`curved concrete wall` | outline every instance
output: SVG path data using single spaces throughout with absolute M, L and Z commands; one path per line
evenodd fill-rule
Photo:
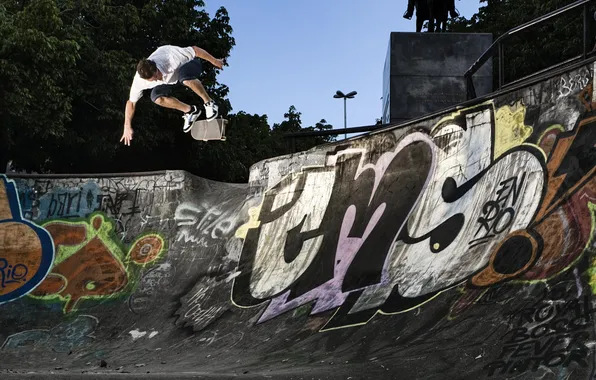
M 593 65 L 586 65 L 520 90 L 401 129 L 390 130 L 259 163 L 252 168 L 249 183 L 239 185 L 214 182 L 176 171 L 117 177 L 13 177 L 0 182 L 0 367 L 8 377 L 30 372 L 38 374 L 136 374 L 187 377 L 195 375 L 264 376 L 299 378 L 590 378 L 595 366 L 593 304 L 596 280 L 592 250 L 596 205 L 596 92 Z

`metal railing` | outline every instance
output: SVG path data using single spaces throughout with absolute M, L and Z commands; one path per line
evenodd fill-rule
M 301 132 L 285 133 L 283 136 L 286 140 L 287 147 L 293 154 L 296 150 L 296 138 L 315 137 L 336 136 L 342 134 L 347 134 L 367 132 L 373 131 L 379 129 L 388 127 L 393 124 L 389 123 L 387 124 L 378 124 L 365 126 L 351 127 L 339 129 L 303 131 Z
M 588 4 L 596 2 L 596 0 L 580 0 L 567 5 L 533 20 L 520 25 L 508 31 L 497 38 L 493 43 L 482 55 L 479 59 L 474 62 L 464 75 L 466 82 L 466 94 L 468 101 L 477 97 L 472 77 L 497 51 L 498 55 L 498 71 L 499 91 L 504 85 L 504 42 L 517 33 L 521 32 L 531 27 L 545 22 L 570 11 L 583 7 L 583 52 L 581 56 L 578 56 L 564 62 L 567 63 L 581 59 L 586 59 L 589 51 L 588 41 L 589 37 L 589 27 Z

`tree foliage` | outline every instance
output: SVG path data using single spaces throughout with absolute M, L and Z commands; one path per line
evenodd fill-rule
M 335 136 L 313 136 L 297 137 L 288 139 L 283 137 L 286 134 L 329 130 L 333 129 L 332 125 L 328 124 L 324 118 L 313 126 L 302 128 L 301 113 L 292 105 L 284 115 L 285 120 L 280 123 L 275 123 L 272 127 L 273 144 L 275 151 L 281 154 L 286 154 L 295 151 L 302 151 L 310 149 L 311 147 L 335 140 Z
M 292 104 L 284 115 L 284 121 L 270 126 L 266 115 L 249 114 L 243 111 L 228 116 L 229 122 L 226 143 L 205 143 L 204 147 L 206 151 L 205 158 L 209 163 L 206 167 L 211 167 L 216 171 L 203 174 L 209 178 L 218 178 L 218 172 L 225 171 L 225 180 L 233 182 L 246 182 L 248 178 L 248 170 L 251 165 L 264 159 L 310 149 L 315 146 L 335 140 L 333 136 L 313 137 L 299 137 L 295 139 L 290 139 L 284 136 L 287 133 L 297 132 L 320 131 L 332 129 L 331 125 L 322 120 L 314 126 L 303 128 L 300 114 Z M 217 162 L 217 157 L 225 157 L 224 159 L 230 161 Z M 224 155 L 223 151 L 227 152 L 228 156 Z
M 583 14 L 581 7 L 544 23 L 533 26 L 524 31 L 514 34 L 511 38 L 504 42 L 504 82 L 507 83 L 550 67 L 567 59 L 575 57 L 581 54 L 583 50 Z M 460 17 L 449 21 L 449 32 L 482 33 L 491 33 L 495 39 L 512 29 L 524 23 L 528 22 L 573 2 L 576 0 L 480 0 L 481 5 L 478 12 L 468 19 Z M 589 9 L 589 22 L 591 26 L 589 44 L 590 51 L 594 43 L 594 20 L 592 15 L 596 9 L 593 3 Z M 496 54 L 493 59 L 495 87 L 498 82 L 498 57 Z
M 71 75 L 80 56 L 80 46 L 68 33 L 69 26 L 64 24 L 59 16 L 59 11 L 52 0 L 38 0 L 27 6 L 9 3 L 0 7 L 0 75 L 3 79 L 0 83 L 0 150 L 2 158 L 13 157 L 25 166 L 43 165 L 48 156 L 44 152 L 67 134 L 67 123 L 71 120 L 74 94 L 70 89 L 73 84 Z
M 260 160 L 289 152 L 280 133 L 284 130 L 297 131 L 302 130 L 299 115 L 292 106 L 283 122 L 270 128 L 266 115 L 251 115 L 243 111 L 231 115 L 232 106 L 227 98 L 229 88 L 217 80 L 218 70 L 204 60 L 201 81 L 219 106 L 221 114 L 230 120 L 226 142 L 199 142 L 182 132 L 183 121 L 180 112 L 155 106 L 150 100 L 148 92 L 137 104 L 133 125 L 135 133 L 130 147 L 119 142 L 124 122 L 124 109 L 138 60 L 147 56 L 160 45 L 199 46 L 225 61 L 230 55 L 235 42 L 227 11 L 221 6 L 212 18 L 205 10 L 203 0 L 6 0 L 0 3 L 0 105 L 0 172 L 10 159 L 15 170 L 55 173 L 79 173 L 145 171 L 171 169 L 187 170 L 200 176 L 225 181 L 247 181 L 249 166 Z M 174 95 L 186 103 L 197 104 L 201 100 L 190 89 L 179 87 Z M 300 148 L 304 149 L 329 140 L 325 137 L 301 141 Z M 311 128 L 326 129 L 332 127 L 323 122 Z

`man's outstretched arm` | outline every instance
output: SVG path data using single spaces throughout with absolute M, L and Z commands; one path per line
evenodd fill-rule
M 196 46 L 192 46 L 192 47 L 195 52 L 196 57 L 209 61 L 212 65 L 220 69 L 224 68 L 223 67 L 223 62 L 221 59 L 217 59 L 213 57 L 210 53 L 203 49 Z
M 120 142 L 124 141 L 124 144 L 130 146 L 130 142 L 132 139 L 133 133 L 132 124 L 132 120 L 134 116 L 136 104 L 127 99 L 125 110 L 125 116 L 124 129 L 122 137 Z

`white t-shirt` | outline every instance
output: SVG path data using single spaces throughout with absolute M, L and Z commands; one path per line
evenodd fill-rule
M 163 75 L 162 80 L 153 81 L 149 81 L 141 78 L 138 72 L 136 72 L 133 81 L 130 91 L 129 98 L 131 102 L 136 103 L 143 95 L 142 91 L 164 84 L 173 84 L 178 81 L 179 67 L 195 58 L 195 50 L 191 47 L 186 47 L 182 48 L 177 46 L 170 45 L 166 45 L 158 48 L 147 58 L 155 62 L 157 67 Z

